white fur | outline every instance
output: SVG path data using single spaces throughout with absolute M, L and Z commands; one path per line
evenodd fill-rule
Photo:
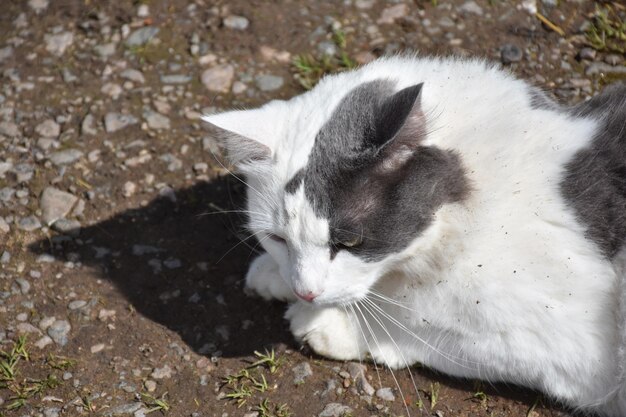
M 272 167 L 259 172 L 248 171 L 250 228 L 261 235 L 272 232 L 287 238 L 287 245 L 260 238 L 268 253 L 253 263 L 247 278 L 248 285 L 266 297 L 288 299 L 288 289 L 320 293 L 313 303 L 295 302 L 287 313 L 293 333 L 323 355 L 339 359 L 356 359 L 368 352 L 377 360 L 398 368 L 417 361 L 456 376 L 517 383 L 540 390 L 569 405 L 614 416 L 626 416 L 626 388 L 624 383 L 625 337 L 622 324 L 626 309 L 618 300 L 626 296 L 624 277 L 626 250 L 615 265 L 603 258 L 597 247 L 583 236 L 583 229 L 558 193 L 563 166 L 579 150 L 589 145 L 597 126 L 595 120 L 575 119 L 563 113 L 531 108 L 527 84 L 481 61 L 406 58 L 396 57 L 377 61 L 356 71 L 325 78 L 314 90 L 286 102 L 271 102 L 253 115 L 257 122 L 245 123 L 247 112 L 231 112 L 224 116 L 207 116 L 210 122 L 261 142 L 272 149 Z M 315 136 L 341 99 L 358 84 L 377 79 L 394 79 L 399 89 L 423 82 L 422 106 L 427 122 L 427 144 L 459 152 L 472 186 L 471 196 L 461 204 L 447 205 L 437 212 L 436 221 L 403 252 L 369 264 L 342 250 L 332 262 L 324 250 L 328 237 L 328 222 L 316 217 L 302 190 L 287 196 L 283 187 L 301 167 L 305 167 Z M 367 294 L 370 289 L 397 301 L 395 305 Z M 385 319 L 377 308 L 361 300 L 366 297 L 395 319 Z M 359 310 L 365 315 L 356 320 L 351 313 Z M 377 312 L 377 319 L 364 309 Z

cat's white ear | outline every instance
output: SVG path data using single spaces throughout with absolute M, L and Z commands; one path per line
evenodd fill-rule
M 262 164 L 271 160 L 276 132 L 271 130 L 281 123 L 273 122 L 267 108 L 263 107 L 258 109 L 234 111 L 202 116 L 202 118 L 207 124 L 210 131 L 219 142 L 226 150 L 228 160 L 234 165 L 241 167 L 247 165 Z
M 381 169 L 391 171 L 399 168 L 410 159 L 425 137 L 426 131 L 424 114 L 421 105 L 421 94 L 423 82 L 399 91 L 382 102 L 376 116 L 376 145 L 379 150 L 379 154 L 382 160 Z

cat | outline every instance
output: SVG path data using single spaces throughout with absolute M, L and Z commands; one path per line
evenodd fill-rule
M 325 77 L 312 90 L 286 101 L 274 100 L 257 109 L 233 111 L 203 116 L 226 150 L 230 162 L 246 177 L 248 226 L 266 252 L 251 262 L 245 285 L 265 298 L 290 302 L 286 314 L 293 335 L 321 355 L 338 360 L 372 359 L 396 369 L 420 363 L 453 376 L 514 383 L 536 389 L 573 408 L 606 416 L 626 416 L 626 284 L 626 85 L 615 85 L 588 101 L 570 108 L 562 107 L 537 88 L 484 60 L 398 56 L 379 59 L 359 69 Z

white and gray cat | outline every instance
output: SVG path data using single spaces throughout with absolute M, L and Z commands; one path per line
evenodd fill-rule
M 532 86 L 481 60 L 398 57 L 381 59 L 354 71 L 324 78 L 313 90 L 287 101 L 272 101 L 260 108 L 205 116 L 227 148 L 230 161 L 245 175 L 248 186 L 249 227 L 266 251 L 251 264 L 246 284 L 262 296 L 291 302 L 286 315 L 296 338 L 309 344 L 319 354 L 344 361 L 370 357 L 395 369 L 418 362 L 451 375 L 495 381 L 507 381 L 540 390 L 572 407 L 611 416 L 626 416 L 626 273 L 626 86 L 614 86 L 593 99 L 572 108 L 562 108 Z

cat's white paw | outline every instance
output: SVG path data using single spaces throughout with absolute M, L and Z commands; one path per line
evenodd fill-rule
M 246 289 L 250 290 L 267 300 L 276 299 L 283 301 L 295 301 L 296 297 L 288 285 L 279 274 L 279 266 L 269 254 L 265 253 L 258 257 L 252 262 L 246 275 Z
M 361 359 L 365 354 L 360 345 L 361 337 L 355 328 L 356 324 L 351 322 L 350 317 L 342 310 L 334 307 L 322 308 L 317 308 L 302 302 L 291 304 L 284 317 L 290 321 L 290 328 L 297 341 L 305 342 L 317 353 L 323 356 L 340 360 L 348 360 Z

